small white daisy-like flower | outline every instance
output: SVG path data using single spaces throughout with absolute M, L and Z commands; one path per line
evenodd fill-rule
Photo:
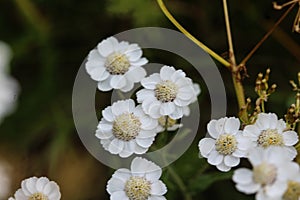
M 121 157 L 128 157 L 134 153 L 137 154 L 143 154 L 146 152 L 153 142 L 157 133 L 158 120 L 152 118 L 145 114 L 140 106 L 136 107 L 134 102 L 131 98 L 127 100 L 122 100 L 114 103 L 102 111 L 103 118 L 101 120 L 97 128 L 96 137 L 100 139 L 104 149 L 108 151 L 113 154 L 117 154 Z
M 271 146 L 278 146 L 286 149 L 289 156 L 291 160 L 294 159 L 297 154 L 297 150 L 293 147 L 298 141 L 298 136 L 296 132 L 291 130 L 287 130 L 286 123 L 282 119 L 278 120 L 277 115 L 273 113 L 259 113 L 256 121 L 253 125 L 249 125 L 244 128 L 243 134 L 247 137 L 252 141 L 254 146 L 260 146 L 265 148 Z
M 97 48 L 90 51 L 87 59 L 86 68 L 87 72 L 93 80 L 98 81 L 98 89 L 102 91 L 108 91 L 114 89 L 119 89 L 124 92 L 128 92 L 133 88 L 134 84 L 141 81 L 146 75 L 145 69 L 141 67 L 149 62 L 146 58 L 141 58 L 142 54 L 142 51 L 138 44 L 130 44 L 124 41 L 119 42 L 115 37 L 109 37 L 98 44 Z
M 240 122 L 239 119 L 232 117 L 229 118 L 225 117 L 218 120 L 212 120 L 208 123 L 207 128 L 209 135 L 213 138 L 204 138 L 200 140 L 199 145 L 200 154 L 205 158 L 207 158 L 209 164 L 214 165 L 221 171 L 229 171 L 233 167 L 237 166 L 240 162 L 240 157 L 245 157 L 250 146 L 249 140 L 242 135 L 242 131 L 239 130 L 240 126 Z
M 253 168 L 252 170 L 244 168 L 236 169 L 233 176 L 233 180 L 236 184 L 236 188 L 241 192 L 248 194 L 256 194 L 256 200 L 276 199 L 281 199 L 285 192 L 288 188 L 288 181 L 289 177 L 293 176 L 299 172 L 299 167 L 297 163 L 292 162 L 286 154 L 286 152 L 284 149 L 277 147 L 267 147 L 269 148 L 256 147 L 249 151 L 249 155 L 248 158 Z
M 162 172 L 161 168 L 152 162 L 147 160 L 143 158 L 137 157 L 132 161 L 130 170 L 123 168 L 119 169 L 113 174 L 111 179 L 108 181 L 107 188 L 107 192 L 111 195 L 110 198 L 112 200 L 167 200 L 163 195 L 167 193 L 167 188 L 163 182 L 159 180 L 161 176 Z
M 36 177 L 32 177 L 22 181 L 20 190 L 19 188 L 14 195 L 14 198 L 10 198 L 10 199 L 15 200 L 60 200 L 61 196 L 60 190 L 58 185 L 53 181 L 49 181 L 49 179 L 45 177 L 38 178 Z
M 184 113 L 189 111 L 188 105 L 192 103 L 196 100 L 196 96 L 197 92 L 195 87 L 191 79 L 186 77 L 186 74 L 181 70 L 177 70 L 173 67 L 167 66 L 163 66 L 160 71 L 160 73 L 155 73 L 146 78 L 141 81 L 142 86 L 145 88 L 137 92 L 137 101 L 142 104 L 142 107 L 146 114 L 148 114 L 154 118 L 159 118 L 163 116 L 168 116 L 174 119 L 178 119 L 183 117 Z
M 4 117 L 12 112 L 15 107 L 15 103 L 19 88 L 18 85 L 17 81 L 8 75 L 7 71 L 8 64 L 10 57 L 10 51 L 9 47 L 5 44 L 1 42 L 0 43 L 0 124 Z

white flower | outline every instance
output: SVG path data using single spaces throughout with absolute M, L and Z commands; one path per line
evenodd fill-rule
M 107 188 L 107 192 L 111 195 L 110 198 L 112 200 L 163 200 L 167 199 L 163 196 L 167 191 L 167 188 L 163 182 L 158 179 L 161 177 L 162 172 L 161 168 L 152 162 L 147 160 L 143 158 L 137 157 L 132 161 L 130 170 L 123 168 L 119 169 L 113 174 L 111 179 L 108 181 Z
M 208 158 L 208 163 L 217 167 L 221 171 L 229 171 L 233 167 L 237 166 L 240 162 L 240 158 L 246 156 L 250 144 L 248 139 L 244 137 L 239 129 L 240 125 L 239 119 L 232 117 L 228 118 L 226 117 L 218 120 L 211 120 L 207 126 L 208 133 L 213 138 L 205 138 L 201 139 L 198 146 L 199 146 L 200 153 L 203 157 Z
M 287 183 L 288 178 L 294 175 L 299 172 L 299 167 L 297 163 L 292 162 L 286 154 L 286 151 L 281 148 L 277 147 L 269 147 L 267 148 L 257 147 L 252 149 L 249 153 L 248 159 L 252 165 L 253 169 L 252 170 L 244 168 L 236 169 L 233 176 L 233 180 L 236 184 L 236 189 L 247 194 L 252 194 L 256 193 L 256 199 L 259 200 L 281 199 L 287 188 L 288 182 Z
M 163 66 L 160 71 L 160 73 L 155 73 L 146 78 L 141 81 L 142 86 L 145 88 L 137 92 L 137 102 L 142 103 L 142 107 L 146 114 L 149 114 L 152 118 L 157 118 L 168 115 L 170 117 L 174 119 L 178 119 L 183 117 L 184 113 L 189 111 L 188 105 L 192 103 L 196 100 L 196 96 L 197 92 L 195 89 L 191 79 L 186 77 L 186 74 L 181 70 L 175 70 L 174 67 L 167 66 Z
M 159 123 L 157 131 L 159 132 L 163 132 L 167 127 L 167 131 L 174 131 L 182 127 L 184 125 L 180 123 L 179 125 L 177 122 L 178 121 L 169 117 L 163 116 L 158 119 L 158 121 Z
M 1 161 L 0 164 L 0 199 L 1 199 L 7 198 L 8 193 L 10 192 L 11 180 L 9 171 L 9 167 L 6 163 Z
M 38 178 L 36 177 L 32 177 L 22 181 L 21 186 L 21 188 L 17 190 L 14 196 L 15 197 L 10 199 L 19 200 L 60 200 L 61 196 L 60 189 L 59 191 L 59 186 L 53 181 L 49 181 L 49 179 L 45 177 Z
M 157 119 L 154 119 L 145 114 L 140 106 L 135 107 L 134 101 L 130 99 L 126 100 L 122 100 L 114 103 L 102 111 L 103 118 L 101 120 L 97 128 L 96 137 L 100 139 L 104 149 L 108 151 L 113 154 L 119 154 L 120 157 L 128 157 L 134 153 L 139 154 L 143 154 L 146 152 L 153 142 L 157 133 L 157 129 L 158 123 Z
M 298 136 L 296 132 L 290 130 L 286 130 L 286 123 L 282 119 L 278 120 L 277 115 L 273 113 L 259 113 L 255 124 L 246 126 L 243 132 L 244 135 L 250 138 L 254 146 L 260 146 L 265 148 L 269 146 L 279 146 L 287 150 L 287 152 L 291 160 L 294 159 L 297 154 L 297 150 L 293 147 L 298 141 Z
M 91 50 L 88 56 L 86 66 L 87 73 L 90 75 L 93 80 L 98 81 L 98 89 L 102 91 L 108 91 L 114 89 L 119 89 L 124 92 L 130 91 L 133 87 L 135 83 L 140 82 L 146 75 L 146 70 L 140 66 L 147 64 L 148 60 L 145 58 L 141 58 L 142 54 L 142 51 L 138 44 L 130 44 L 124 41 L 119 42 L 115 37 L 109 37 L 98 44 L 97 49 Z
M 17 83 L 16 80 L 11 77 L 7 73 L 8 62 L 10 57 L 10 51 L 9 47 L 5 44 L 1 42 L 0 43 L 0 124 L 4 117 L 12 112 L 15 107 L 15 103 L 19 88 Z

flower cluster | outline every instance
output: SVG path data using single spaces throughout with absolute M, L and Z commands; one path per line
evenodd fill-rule
M 292 161 L 296 156 L 297 152 L 294 146 L 298 141 L 298 136 L 296 132 L 287 128 L 286 124 L 282 119 L 278 120 L 277 115 L 273 113 L 261 113 L 257 115 L 257 119 L 254 124 L 245 126 L 243 130 L 240 130 L 240 123 L 238 119 L 233 117 L 229 118 L 225 117 L 218 120 L 212 120 L 207 126 L 209 136 L 200 140 L 199 145 L 200 154 L 207 159 L 208 163 L 215 166 L 221 171 L 229 171 L 232 167 L 236 167 L 240 162 L 240 158 L 247 158 L 251 164 L 253 168 L 252 170 L 244 168 L 237 169 L 234 173 L 233 180 L 236 184 L 236 189 L 247 194 L 252 194 L 256 193 L 256 199 L 296 199 L 300 198 L 300 174 L 299 165 Z
M 142 66 L 148 63 L 147 59 L 142 57 L 142 51 L 138 44 L 130 44 L 124 41 L 119 42 L 115 37 L 109 37 L 98 44 L 96 49 L 94 49 L 89 53 L 85 67 L 87 72 L 93 80 L 97 81 L 99 91 L 109 91 L 113 89 L 118 89 L 123 92 L 127 92 L 134 88 L 134 83 L 140 82 L 143 88 L 136 93 L 137 101 L 137 105 L 133 99 L 120 100 L 105 108 L 102 112 L 102 118 L 99 123 L 96 130 L 96 136 L 105 150 L 122 158 L 126 158 L 134 154 L 141 155 L 146 153 L 154 142 L 157 134 L 165 130 L 173 131 L 183 126 L 176 121 L 190 114 L 190 110 L 188 106 L 196 101 L 200 91 L 199 85 L 192 82 L 182 70 L 177 70 L 171 66 L 163 66 L 159 72 L 146 77 L 146 71 Z M 138 157 L 133 160 L 131 166 L 131 171 L 124 169 L 118 169 L 108 183 L 107 190 L 110 195 L 112 200 L 123 199 L 135 200 L 158 199 L 166 199 L 162 196 L 167 192 L 166 186 L 162 182 L 158 180 L 162 173 L 160 167 L 149 161 Z
M 8 66 L 10 58 L 10 48 L 4 43 L 0 41 L 0 121 L 1 123 L 2 119 L 14 109 L 16 99 L 18 92 L 18 85 L 15 79 L 10 76 L 8 72 Z

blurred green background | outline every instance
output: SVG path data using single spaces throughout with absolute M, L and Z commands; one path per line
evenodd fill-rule
M 11 195 L 19 187 L 21 180 L 27 177 L 46 175 L 60 185 L 63 199 L 87 200 L 102 199 L 110 199 L 105 190 L 107 182 L 113 171 L 96 160 L 86 151 L 77 134 L 73 123 L 71 107 L 72 103 L 71 99 L 73 83 L 78 69 L 88 53 L 99 42 L 109 36 L 135 27 L 156 26 L 175 29 L 173 25 L 165 18 L 154 0 L 92 0 L 86 1 L 68 0 L 0 0 L 0 39 L 9 44 L 14 52 L 11 64 L 11 73 L 20 83 L 21 89 L 16 112 L 6 118 L 0 127 L 0 158 L 11 165 L 12 186 Z M 247 64 L 249 77 L 244 80 L 246 96 L 255 97 L 254 84 L 257 72 L 263 72 L 268 68 L 272 69 L 270 82 L 278 85 L 277 92 L 271 96 L 266 110 L 275 112 L 282 118 L 294 96 L 288 81 L 296 78 L 300 67 L 300 34 L 290 32 L 298 8 L 294 8 L 277 30 L 262 46 Z M 150 60 L 180 67 L 192 78 L 201 85 L 202 92 L 200 96 L 201 121 L 198 135 L 194 143 L 185 155 L 173 164 L 173 166 L 193 195 L 193 199 L 253 199 L 253 196 L 245 196 L 236 191 L 228 173 L 220 173 L 213 167 L 208 168 L 205 160 L 198 159 L 198 141 L 206 134 L 206 125 L 210 118 L 210 102 L 206 87 L 200 77 L 195 77 L 192 69 L 182 60 L 173 55 L 167 58 L 146 50 L 144 55 Z M 201 41 L 226 58 L 227 44 L 223 14 L 222 1 L 166 0 L 166 4 L 179 22 Z M 235 49 L 238 62 L 246 55 L 284 11 L 277 11 L 272 8 L 272 1 L 253 1 L 249 0 L 237 1 L 229 0 L 229 5 Z M 237 115 L 238 110 L 229 71 L 217 63 L 225 81 L 228 100 L 228 115 Z M 166 197 L 173 200 L 183 199 L 176 185 L 166 170 L 162 178 L 168 186 L 169 191 Z M 99 112 L 109 104 L 109 93 L 99 93 L 101 97 L 96 108 Z

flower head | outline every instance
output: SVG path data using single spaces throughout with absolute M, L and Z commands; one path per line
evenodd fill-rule
M 140 106 L 136 107 L 134 101 L 130 99 L 126 100 L 122 100 L 114 103 L 108 107 L 102 112 L 103 116 L 98 126 L 96 133 L 96 137 L 100 139 L 104 149 L 108 151 L 113 154 L 118 154 L 122 157 L 128 157 L 134 153 L 138 154 L 142 154 L 146 152 L 153 142 L 157 132 L 158 121 L 155 119 L 153 119 L 145 114 Z
M 60 189 L 59 191 L 59 186 L 53 181 L 49 181 L 49 179 L 45 177 L 38 178 L 36 177 L 32 177 L 22 181 L 21 186 L 21 188 L 17 190 L 14 196 L 14 198 L 10 198 L 10 199 L 15 200 L 60 200 L 61 196 Z
M 208 133 L 213 138 L 205 138 L 201 139 L 198 146 L 199 146 L 200 153 L 203 157 L 208 158 L 208 163 L 216 166 L 219 170 L 224 171 L 229 171 L 232 167 L 237 166 L 240 162 L 240 157 L 245 157 L 250 144 L 248 139 L 243 136 L 241 131 L 239 130 L 240 124 L 239 119 L 232 117 L 228 118 L 226 117 L 218 120 L 211 120 L 207 126 Z
M 293 176 L 299 172 L 299 166 L 295 163 L 290 160 L 286 153 L 282 148 L 276 147 L 271 147 L 265 148 L 261 147 L 257 147 L 250 150 L 248 158 L 253 168 L 252 170 L 244 168 L 236 169 L 233 176 L 233 180 L 236 184 L 236 189 L 247 194 L 252 194 L 256 193 L 256 199 L 282 199 L 283 194 L 288 191 L 288 181 L 289 177 Z
M 165 184 L 161 181 L 159 179 L 162 173 L 161 168 L 152 162 L 147 160 L 143 158 L 137 157 L 132 161 L 130 170 L 123 168 L 119 169 L 113 174 L 111 179 L 108 181 L 107 188 L 107 192 L 111 195 L 110 200 L 143 200 L 154 199 L 165 200 L 165 197 L 163 196 L 167 191 Z
M 253 125 L 249 125 L 244 128 L 243 134 L 251 140 L 254 146 L 260 146 L 264 148 L 271 146 L 278 146 L 287 150 L 288 155 L 289 155 L 291 160 L 294 159 L 297 154 L 296 150 L 293 146 L 298 142 L 298 136 L 296 132 L 290 130 L 286 130 L 286 123 L 282 119 L 278 121 L 277 115 L 273 113 L 259 113 L 256 121 Z
M 146 64 L 149 61 L 145 58 L 141 58 L 142 54 L 141 48 L 136 44 L 130 44 L 124 41 L 119 42 L 115 37 L 109 37 L 98 44 L 97 48 L 93 50 L 89 53 L 86 65 L 86 70 L 93 80 L 98 81 L 98 89 L 102 91 L 108 91 L 114 89 L 119 89 L 124 92 L 130 91 L 133 87 L 135 83 L 140 82 L 146 75 L 146 71 L 141 66 Z
M 174 119 L 178 119 L 183 117 L 184 113 L 189 111 L 188 105 L 192 103 L 196 100 L 197 93 L 200 92 L 199 87 L 197 89 L 197 85 L 193 85 L 191 79 L 186 77 L 186 74 L 181 70 L 177 70 L 173 67 L 167 66 L 163 66 L 160 71 L 160 73 L 155 73 L 146 78 L 141 81 L 141 85 L 145 88 L 137 92 L 137 101 L 142 104 L 142 107 L 146 114 L 147 114 L 154 118 L 159 118 L 163 116 L 168 116 Z

